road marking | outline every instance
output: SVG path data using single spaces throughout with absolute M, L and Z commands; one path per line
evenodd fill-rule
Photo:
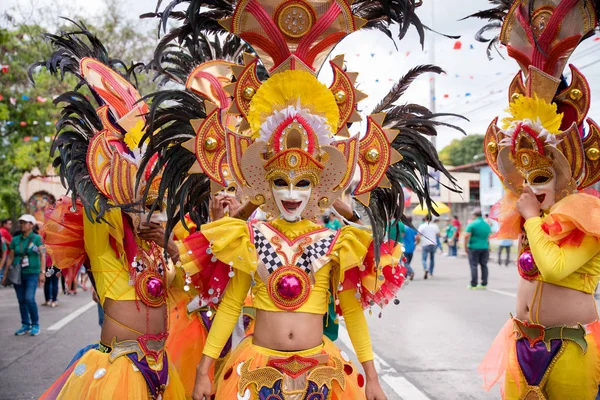
M 516 298 L 518 296 L 514 293 L 501 290 L 487 288 L 487 292 L 488 291 L 503 295 Z
M 430 400 L 426 395 L 404 377 L 400 376 L 399 372 L 378 355 L 379 354 L 374 353 L 374 362 L 380 378 L 403 400 Z M 340 324 L 338 339 L 349 349 L 353 349 L 353 347 L 347 330 L 344 324 Z
M 85 312 L 95 306 L 97 304 L 92 301 L 87 304 L 74 311 L 74 312 L 63 318 L 48 328 L 48 331 L 57 331 L 59 330 Z

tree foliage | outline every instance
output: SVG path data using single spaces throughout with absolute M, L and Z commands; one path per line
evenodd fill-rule
M 0 27 L 0 64 L 6 66 L 0 74 L 0 216 L 16 216 L 23 211 L 23 203 L 19 193 L 19 183 L 24 173 L 36 168 L 45 172 L 51 161 L 49 152 L 55 129 L 54 125 L 59 116 L 59 110 L 53 103 L 53 98 L 75 86 L 75 77 L 66 76 L 63 81 L 46 73 L 35 74 L 35 86 L 28 80 L 27 71 L 30 64 L 45 59 L 52 50 L 42 37 L 42 33 L 74 29 L 70 21 L 59 18 L 58 9 L 64 11 L 71 19 L 84 22 L 102 41 L 113 56 L 126 62 L 150 59 L 155 42 L 155 35 L 148 30 L 144 31 L 131 18 L 127 18 L 120 0 L 105 0 L 106 12 L 99 17 L 86 19 L 69 7 L 38 8 L 34 3 L 31 11 L 11 10 L 2 17 L 3 27 Z M 146 93 L 155 88 L 149 77 L 142 76 L 140 83 Z
M 440 158 L 444 165 L 457 166 L 471 163 L 483 160 L 483 143 L 484 135 L 469 135 L 459 140 L 455 138 L 449 145 L 442 149 L 439 153 Z

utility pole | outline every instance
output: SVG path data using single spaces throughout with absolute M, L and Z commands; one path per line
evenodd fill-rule
M 436 75 L 432 73 L 430 80 L 430 95 L 429 97 L 430 105 L 429 107 L 432 113 L 436 113 Z M 435 60 L 435 35 L 431 35 L 428 48 L 429 54 L 429 61 L 431 65 L 436 65 Z M 430 5 L 431 17 L 430 28 L 435 30 L 435 4 L 436 0 L 432 0 L 427 3 Z M 437 150 L 437 140 L 436 136 L 431 136 L 430 141 Z

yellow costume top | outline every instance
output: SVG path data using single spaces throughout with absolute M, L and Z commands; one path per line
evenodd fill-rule
M 258 309 L 277 312 L 302 312 L 322 315 L 326 313 L 331 288 L 338 288 L 333 292 L 336 303 L 343 313 L 354 348 L 361 362 L 373 359 L 372 349 L 363 307 L 356 293 L 361 284 L 385 286 L 375 279 L 370 280 L 373 271 L 364 272 L 370 279 L 362 279 L 351 289 L 344 281 L 349 270 L 357 274 L 360 268 L 367 270 L 363 263 L 372 241 L 370 233 L 351 227 L 346 227 L 338 232 L 323 228 L 307 220 L 291 223 L 280 219 L 267 223 L 246 224 L 243 220 L 224 218 L 202 227 L 201 233 L 211 246 L 205 249 L 213 261 L 217 260 L 231 269 L 231 278 L 221 300 L 220 306 L 203 352 L 213 358 L 217 358 L 236 324 L 247 294 L 251 287 L 254 297 L 253 306 Z M 185 270 L 193 274 L 204 268 L 194 254 L 193 242 L 187 242 L 181 258 Z M 393 256 L 387 254 L 382 256 L 382 264 L 393 261 Z M 374 286 L 369 290 L 376 291 Z
M 122 211 L 117 208 L 113 208 L 104 215 L 105 222 L 91 223 L 88 218 L 83 218 L 84 228 L 85 250 L 89 259 L 90 269 L 94 277 L 96 290 L 102 305 L 107 297 L 114 300 L 136 300 L 135 286 L 129 285 L 130 278 L 123 246 L 124 233 Z M 118 255 L 115 250 L 119 251 Z
M 589 214 L 593 210 L 600 209 L 600 199 L 586 194 L 573 194 L 558 202 L 543 219 L 539 217 L 527 219 L 524 226 L 531 251 L 540 274 L 536 279 L 553 284 L 588 293 L 594 293 L 600 277 L 600 227 Z

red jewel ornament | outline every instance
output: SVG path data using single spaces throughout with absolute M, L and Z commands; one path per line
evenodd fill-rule
M 301 307 L 307 300 L 311 291 L 310 280 L 306 272 L 294 266 L 289 265 L 278 268 L 270 275 L 267 286 L 269 295 L 276 307 L 283 310 L 290 311 L 294 311 Z
M 149 294 L 154 297 L 160 297 L 163 295 L 164 291 L 163 284 L 161 280 L 156 277 L 152 277 L 147 280 L 146 286 Z
M 302 284 L 297 276 L 289 274 L 284 276 L 278 281 L 277 286 L 277 290 L 280 295 L 285 299 L 292 300 L 296 298 L 301 294 L 302 290 Z

